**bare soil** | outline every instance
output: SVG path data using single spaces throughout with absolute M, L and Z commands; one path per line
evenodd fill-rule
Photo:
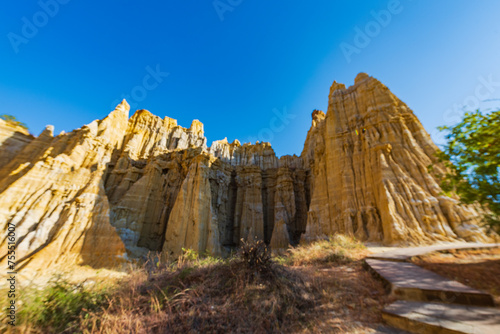
M 305 333 L 371 333 L 383 323 L 381 311 L 385 305 L 391 302 L 387 296 L 381 282 L 377 280 L 367 271 L 363 268 L 362 259 L 345 265 L 334 266 L 328 265 L 322 266 L 307 266 L 295 267 L 295 269 L 302 273 L 313 289 L 318 301 L 315 307 L 308 312 L 308 322 L 304 329 L 297 331 Z
M 496 305 L 500 307 L 500 248 L 494 248 L 490 249 L 466 250 L 455 250 L 444 252 L 438 252 L 413 258 L 412 261 L 416 264 L 426 269 L 434 272 L 440 275 L 457 281 L 474 288 L 490 293 L 494 297 Z

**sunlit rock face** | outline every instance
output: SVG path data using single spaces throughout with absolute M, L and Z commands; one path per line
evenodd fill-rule
M 31 142 L 34 138 L 26 129 L 20 126 L 7 122 L 0 118 L 0 169 L 9 162 L 27 145 Z
M 486 241 L 484 234 L 476 225 L 479 214 L 473 207 L 459 205 L 457 200 L 444 196 L 438 182 L 428 171 L 427 167 L 433 163 L 437 170 L 444 171 L 435 156 L 437 148 L 413 112 L 385 86 L 377 80 L 361 72 L 356 78 L 354 85 L 348 88 L 335 82 L 330 90 L 328 111 L 325 118 L 320 112 L 313 114 L 313 124 L 306 141 L 302 156 L 311 173 L 311 201 L 308 212 L 307 230 L 302 238 L 309 240 L 337 233 L 348 233 L 367 241 L 382 241 L 387 244 L 414 244 L 461 239 L 472 241 Z
M 34 139 L 22 148 L 13 159 L 0 170 L 0 224 L 2 231 L 7 231 L 9 226 L 15 226 L 16 254 L 17 270 L 28 272 L 44 271 L 48 268 L 67 267 L 73 264 L 95 266 L 115 266 L 124 260 L 126 254 L 124 245 L 115 229 L 110 223 L 110 211 L 109 202 L 104 187 L 104 181 L 114 150 L 122 147 L 123 135 L 128 125 L 128 106 L 124 103 L 102 120 L 93 122 L 70 133 L 53 137 L 52 127 L 47 127 L 38 138 Z M 0 237 L 0 257 L 2 265 L 6 264 L 7 245 L 9 241 L 6 232 Z
M 230 144 L 226 139 L 214 142 L 209 148 L 203 132 L 203 124 L 196 120 L 187 128 L 180 127 L 174 119 L 157 117 L 145 110 L 138 110 L 129 119 L 129 105 L 124 101 L 105 118 L 54 138 L 50 125 L 36 139 L 23 130 L 0 121 L 0 227 L 6 232 L 9 224 L 16 226 L 19 269 L 30 272 L 70 264 L 97 267 L 113 267 L 131 258 L 142 258 L 152 251 L 175 257 L 185 248 L 223 256 L 243 240 L 262 239 L 276 249 L 284 249 L 299 242 L 323 238 L 336 233 L 352 234 L 363 240 L 397 244 L 416 244 L 451 240 L 488 241 L 483 232 L 477 227 L 478 213 L 474 207 L 460 205 L 456 199 L 443 196 L 437 180 L 426 169 L 431 164 L 442 170 L 434 155 L 437 149 L 412 111 L 377 80 L 361 73 L 351 88 L 335 82 L 331 88 L 327 114 L 315 109 L 312 115 L 312 123 L 301 156 L 277 157 L 269 143 L 243 144 L 236 140 Z M 5 233 L 0 238 L 0 261 L 6 262 L 7 238 Z

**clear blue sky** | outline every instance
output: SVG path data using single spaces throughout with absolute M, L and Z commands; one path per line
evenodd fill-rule
M 358 72 L 367 72 L 380 80 L 412 108 L 429 132 L 438 140 L 435 129 L 438 125 L 454 123 L 459 114 L 451 109 L 489 99 L 500 99 L 500 2 L 452 0 L 429 1 L 401 0 L 398 6 L 392 1 L 305 1 L 221 0 L 215 3 L 211 0 L 107 1 L 60 0 L 58 8 L 53 7 L 53 0 L 41 0 L 51 6 L 42 6 L 36 1 L 7 1 L 0 14 L 0 113 L 11 114 L 28 124 L 32 133 L 38 135 L 47 123 L 54 125 L 57 133 L 72 130 L 108 114 L 113 104 L 125 95 L 134 95 L 129 100 L 138 109 L 147 109 L 159 116 L 176 118 L 181 126 L 189 127 L 193 118 L 203 122 L 209 142 L 226 137 L 243 141 L 270 139 L 278 155 L 300 153 L 311 122 L 311 113 L 314 108 L 326 110 L 329 88 L 334 79 L 350 86 Z M 390 17 L 382 15 L 382 24 L 376 21 L 372 13 L 392 10 Z M 500 107 L 500 101 L 480 102 L 480 108 Z M 356 38 L 359 30 L 370 32 L 370 41 Z M 346 57 L 342 47 L 348 44 L 358 49 Z M 288 118 L 276 120 L 276 109 L 282 118 L 286 110 Z M 158 70 L 157 81 L 147 74 Z

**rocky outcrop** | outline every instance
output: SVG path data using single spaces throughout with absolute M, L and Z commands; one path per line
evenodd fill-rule
M 192 249 L 198 252 L 208 252 L 214 255 L 221 255 L 220 235 L 218 225 L 217 205 L 213 207 L 212 194 L 210 180 L 211 173 L 210 166 L 211 165 L 210 156 L 202 155 L 198 155 L 191 164 L 186 177 L 184 180 L 169 217 L 163 249 L 167 254 L 180 254 L 183 247 Z
M 110 267 L 119 264 L 126 257 L 124 244 L 110 223 L 109 204 L 104 188 L 104 177 L 114 149 L 121 146 L 123 138 L 122 133 L 126 128 L 128 120 L 128 106 L 124 103 L 103 120 L 94 122 L 70 133 L 53 137 L 51 126 L 44 130 L 40 136 L 25 146 L 10 163 L 0 170 L 0 224 L 2 231 L 7 231 L 8 226 L 15 226 L 17 270 L 21 270 L 35 273 L 51 267 L 68 267 L 72 265 L 106 266 Z M 0 261 L 5 265 L 8 239 L 5 232 L 0 239 Z
M 0 118 L 0 169 L 4 166 L 9 162 L 27 145 L 31 142 L 34 138 L 26 129 L 21 126 L 11 123 L 7 122 Z
M 331 88 L 327 114 L 315 109 L 312 115 L 312 123 L 301 156 L 276 157 L 270 143 L 242 144 L 236 140 L 230 144 L 226 138 L 207 147 L 202 124 L 196 120 L 187 128 L 180 127 L 174 119 L 157 117 L 145 110 L 138 110 L 128 119 L 128 106 L 125 101 L 103 120 L 93 122 L 77 130 L 54 137 L 52 127 L 48 127 L 36 138 L 0 123 L 0 157 L 4 157 L 0 166 L 0 228 L 5 232 L 9 224 L 16 226 L 19 266 L 27 271 L 70 263 L 98 267 L 113 267 L 129 258 L 143 258 L 152 251 L 175 257 L 185 248 L 224 256 L 242 240 L 263 239 L 275 249 L 285 249 L 289 246 L 339 233 L 351 234 L 363 240 L 397 244 L 409 244 L 457 240 L 488 241 L 477 225 L 479 214 L 475 207 L 460 205 L 457 199 L 443 195 L 438 183 L 426 169 L 431 164 L 443 172 L 434 155 L 437 149 L 412 111 L 380 82 L 361 73 L 350 88 L 335 82 Z M 6 233 L 0 239 L 0 261 L 5 262 L 7 240 Z
M 353 234 L 362 240 L 377 241 L 383 240 L 387 244 L 427 243 L 437 241 L 450 241 L 461 238 L 473 241 L 485 241 L 484 233 L 476 226 L 479 214 L 474 208 L 459 205 L 457 200 L 444 196 L 437 181 L 426 169 L 431 164 L 443 171 L 435 156 L 437 148 L 413 112 L 385 86 L 377 80 L 362 73 L 356 77 L 354 85 L 348 88 L 335 82 L 330 91 L 328 112 L 325 118 L 321 113 L 313 114 L 313 126 L 309 132 L 302 156 L 313 172 L 311 205 L 308 213 L 307 230 L 303 239 L 309 240 L 337 233 Z

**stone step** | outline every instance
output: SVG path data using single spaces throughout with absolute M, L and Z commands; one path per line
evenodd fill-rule
M 459 333 L 490 334 L 496 334 L 500 333 L 500 309 L 487 307 L 476 307 L 460 305 L 454 305 L 438 303 L 429 303 L 402 301 L 398 301 L 384 308 L 382 316 L 388 325 L 413 333 L 426 334 L 455 334 Z
M 371 259 L 367 259 L 366 262 L 371 272 L 382 279 L 389 288 L 391 295 L 399 299 L 415 301 L 440 302 L 458 304 L 484 306 L 494 306 L 494 300 L 491 295 L 482 291 L 474 289 L 455 281 L 451 280 L 429 271 L 411 263 L 387 261 Z
M 483 249 L 496 248 L 500 247 L 500 243 L 493 244 L 475 243 L 454 243 L 450 244 L 446 244 L 419 247 L 397 248 L 385 252 L 372 254 L 367 257 L 373 259 L 385 260 L 392 261 L 403 261 L 401 262 L 409 261 L 412 257 L 419 256 L 430 253 L 435 252 L 451 250 L 464 250 Z

